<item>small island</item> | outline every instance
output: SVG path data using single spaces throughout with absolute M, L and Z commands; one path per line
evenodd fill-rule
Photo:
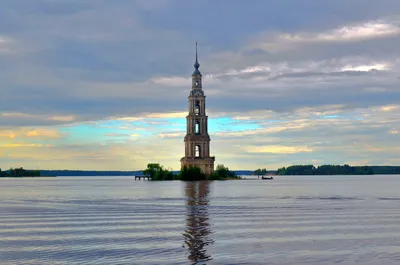
M 0 168 L 0 177 L 5 178 L 15 178 L 34 177 L 41 177 L 41 174 L 40 170 L 26 170 L 21 167 L 19 168 L 12 168 L 8 170 L 4 171 L 3 172 Z M 48 177 L 52 177 L 50 176 L 45 176 Z
M 230 170 L 222 164 L 217 166 L 216 170 L 215 170 L 210 174 L 204 174 L 200 167 L 190 165 L 182 167 L 178 174 L 174 174 L 171 170 L 166 169 L 158 163 L 149 163 L 143 173 L 147 177 L 152 181 L 175 180 L 189 181 L 193 181 L 210 180 L 208 181 L 217 180 L 231 180 L 242 179 L 236 173 Z

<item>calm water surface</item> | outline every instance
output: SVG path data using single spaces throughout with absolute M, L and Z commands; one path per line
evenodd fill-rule
M 98 265 L 123 264 L 373 264 L 400 264 L 400 176 L 317 176 L 311 177 L 276 177 L 274 181 L 252 180 L 196 183 L 135 181 L 129 177 L 69 177 L 26 179 L 0 179 L 0 264 L 94 264 Z

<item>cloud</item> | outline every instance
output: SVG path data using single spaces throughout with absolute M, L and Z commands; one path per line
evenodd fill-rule
M 360 24 L 351 26 L 345 26 L 327 33 L 322 33 L 318 34 L 313 38 L 317 41 L 354 41 L 367 39 L 374 38 L 380 38 L 390 36 L 395 36 L 400 35 L 400 28 L 398 24 L 393 24 L 389 22 L 381 21 L 371 21 Z
M 386 106 L 383 106 L 378 109 L 382 111 L 385 112 L 392 112 L 400 109 L 400 106 L 398 105 L 390 105 Z
M 341 27 L 323 32 L 302 32 L 296 33 L 266 34 L 267 36 L 258 37 L 261 39 L 253 43 L 248 46 L 249 49 L 261 49 L 270 52 L 278 52 L 290 49 L 298 49 L 300 45 L 305 45 L 323 43 L 333 43 L 350 42 L 400 36 L 400 24 L 394 21 L 394 22 L 378 20 L 379 21 L 369 21 L 351 25 L 345 25 Z
M 0 56 L 3 53 L 8 53 L 12 52 L 11 46 L 12 44 L 12 40 L 3 36 L 0 35 Z
M 389 23 L 382 21 L 371 21 L 360 24 L 349 26 L 344 26 L 340 28 L 328 32 L 306 35 L 286 35 L 282 36 L 282 39 L 285 40 L 297 42 L 321 42 L 328 41 L 326 42 L 337 41 L 355 41 L 373 38 L 379 38 L 389 36 L 395 36 L 400 35 L 400 27 L 397 25 Z
M 397 135 L 386 133 L 391 130 L 399 130 L 400 118 L 396 111 L 388 112 L 382 111 L 384 106 L 369 108 L 349 109 L 342 105 L 328 105 L 324 106 L 300 108 L 290 112 L 256 111 L 238 113 L 215 113 L 215 117 L 210 120 L 211 153 L 217 157 L 217 163 L 224 163 L 235 169 L 265 166 L 272 169 L 296 163 L 310 163 L 315 159 L 341 164 L 351 161 L 369 161 L 374 164 L 390 163 L 399 151 L 392 143 Z M 37 137 L 27 137 L 22 133 L 13 132 L 17 137 L 10 143 L 9 131 L 3 132 L 6 142 L 2 143 L 3 161 L 23 162 L 26 166 L 46 164 L 48 168 L 59 167 L 93 169 L 102 160 L 100 168 L 133 170 L 143 168 L 150 162 L 158 162 L 175 169 L 179 168 L 179 159 L 184 154 L 183 138 L 185 134 L 185 119 L 176 114 L 161 117 L 142 117 L 138 120 L 124 119 L 114 120 L 114 119 L 60 126 L 56 130 L 63 134 L 62 138 L 43 139 L 39 142 L 31 142 Z M 181 123 L 176 127 L 171 126 L 177 121 Z M 39 152 L 35 151 L 35 147 L 44 149 Z M 377 158 L 376 153 L 381 154 Z
M 188 114 L 188 112 L 173 112 L 171 113 L 153 113 L 145 114 L 144 113 L 143 118 L 159 118 L 163 119 L 168 118 L 185 118 Z
M 194 57 L 194 42 L 199 40 L 199 55 L 209 118 L 213 152 L 221 162 L 233 168 L 261 167 L 266 163 L 272 167 L 315 160 L 336 163 L 347 161 L 368 161 L 372 163 L 392 163 L 398 155 L 392 144 L 397 140 L 399 128 L 398 103 L 400 99 L 400 60 L 397 43 L 400 39 L 398 13 L 400 1 L 394 0 L 367 3 L 357 0 L 350 0 L 345 3 L 311 0 L 304 3 L 283 0 L 274 2 L 257 1 L 249 5 L 234 0 L 226 10 L 225 4 L 207 0 L 203 3 L 171 1 L 121 1 L 118 5 L 104 1 L 33 1 L 21 5 L 11 0 L 4 0 L 0 12 L 0 137 L 2 163 L 8 165 L 18 163 L 29 166 L 43 165 L 47 167 L 92 168 L 98 167 L 121 169 L 141 168 L 149 161 L 157 161 L 177 169 L 183 152 L 182 138 L 186 130 L 187 100 L 191 85 Z M 208 15 L 206 20 L 193 19 L 193 10 Z M 26 147 L 6 148 L 7 144 L 26 144 Z M 37 152 L 36 147 L 28 145 L 52 145 Z
M 1 130 L 0 128 L 0 144 L 3 137 L 3 139 L 8 139 L 7 142 L 14 141 L 22 141 L 20 140 L 26 141 L 30 139 L 39 139 L 46 140 L 57 139 L 61 138 L 66 135 L 63 134 L 59 131 L 55 129 L 51 128 L 38 128 L 34 129 L 22 128 L 16 128 L 12 130 L 8 129 L 9 130 Z
M 176 138 L 183 139 L 185 135 L 185 133 L 183 132 L 170 132 L 168 133 L 163 133 L 159 134 L 160 138 L 173 138 L 178 139 Z
M 7 130 L 0 130 L 0 138 L 3 137 L 13 139 L 15 139 L 17 135 L 13 131 Z
M 76 116 L 72 115 L 68 115 L 66 116 L 52 116 L 47 118 L 48 120 L 64 122 L 71 122 L 76 120 Z
M 157 78 L 152 78 L 151 81 L 156 84 L 167 86 L 187 86 L 191 83 L 191 79 L 190 78 L 176 77 L 161 77 Z
M 35 27 L 35 32 L 44 38 L 33 39 L 26 27 L 19 36 L 21 43 L 29 43 L 40 39 L 42 43 L 31 44 L 41 48 L 9 63 L 7 68 L 0 68 L 0 76 L 6 88 L 0 91 L 1 107 L 8 112 L 32 113 L 39 116 L 54 112 L 62 118 L 50 119 L 3 119 L 0 125 L 45 125 L 105 119 L 109 117 L 132 117 L 147 112 L 181 112 L 186 110 L 186 99 L 190 89 L 190 75 L 193 69 L 193 42 L 178 29 L 170 30 L 153 24 L 145 25 L 149 21 L 142 16 L 140 4 L 124 4 L 120 6 L 90 3 L 68 3 L 65 9 L 43 4 L 44 13 L 39 11 L 33 4 L 25 8 L 35 10 L 29 18 Z M 253 36 L 246 35 L 249 44 L 235 45 L 235 50 L 227 46 L 225 50 L 213 49 L 211 44 L 204 43 L 200 50 L 201 66 L 204 76 L 204 88 L 209 100 L 208 107 L 211 112 L 235 112 L 236 108 L 251 111 L 268 108 L 275 111 L 315 104 L 377 105 L 393 103 L 398 97 L 398 58 L 392 56 L 391 49 L 387 49 L 378 56 L 369 53 L 352 51 L 341 54 L 342 49 L 323 44 L 321 52 L 325 58 L 317 58 L 307 52 L 308 46 L 297 46 L 296 54 L 282 52 L 272 55 L 265 51 L 255 54 L 247 54 L 249 46 L 254 40 Z M 327 35 L 356 33 L 381 37 L 375 29 L 384 29 L 388 35 L 397 24 L 396 20 L 383 18 L 379 20 L 359 21 L 344 21 L 345 26 L 331 26 L 331 28 L 302 30 L 295 27 L 286 30 L 297 36 L 310 36 L 315 39 Z M 164 4 L 161 9 L 144 8 L 149 16 L 159 16 L 160 12 L 171 12 L 176 3 Z M 116 20 L 97 23 L 103 12 L 120 12 L 120 16 Z M 76 36 L 87 35 L 91 32 L 97 34 L 111 34 L 106 38 L 96 39 L 96 44 Z M 54 13 L 62 12 L 61 21 L 52 31 L 45 27 L 54 19 Z M 286 105 L 286 97 L 295 98 L 294 102 Z M 23 103 L 15 107 L 14 101 Z M 361 40 L 357 45 L 365 47 Z M 278 27 L 281 35 L 286 33 Z M 231 103 L 241 101 L 236 105 Z
M 306 146 L 295 147 L 291 146 L 251 146 L 249 147 L 248 148 L 248 152 L 253 153 L 264 153 L 283 154 L 292 154 L 304 152 L 311 152 L 314 150 Z
M 2 126 L 35 126 L 52 125 L 70 123 L 78 120 L 77 115 L 60 115 L 54 116 L 46 114 L 36 114 L 17 112 L 0 112 L 0 130 Z
M 367 65 L 363 65 L 351 66 L 353 65 L 344 66 L 342 69 L 342 71 L 353 71 L 360 72 L 379 71 L 388 70 L 390 69 L 390 65 L 383 63 L 379 64 Z
M 25 143 L 11 143 L 9 144 L 0 144 L 0 147 L 9 148 L 15 148 L 26 147 L 30 147 L 41 148 L 45 146 L 42 144 Z
M 61 133 L 55 130 L 47 129 L 37 129 L 35 130 L 30 130 L 25 133 L 25 136 L 29 137 L 50 138 L 59 138 L 62 136 Z

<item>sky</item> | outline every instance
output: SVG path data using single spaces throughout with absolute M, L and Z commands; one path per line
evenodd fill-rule
M 112 1 L 104 0 L 0 0 L 0 168 L 21 167 L 34 169 L 139 170 L 154 162 L 175 170 L 180 169 L 180 159 L 184 154 L 185 119 L 195 56 L 195 42 L 199 42 L 199 59 L 207 105 L 212 155 L 216 156 L 216 164 L 223 164 L 231 169 L 277 168 L 297 164 L 400 165 L 400 0 L 367 1 L 363 0 L 254 0 L 250 1 L 127 0 Z

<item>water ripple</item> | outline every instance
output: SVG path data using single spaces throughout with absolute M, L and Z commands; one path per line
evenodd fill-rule
M 362 182 L 364 189 L 349 189 L 345 179 L 337 180 L 329 178 L 329 190 L 322 182 L 315 182 L 315 178 L 288 178 L 266 183 L 261 181 L 236 181 L 220 183 L 195 182 L 191 183 L 170 182 L 166 183 L 134 182 L 127 177 L 115 180 L 104 178 L 64 178 L 22 181 L 3 180 L 0 195 L 0 264 L 54 264 L 58 265 L 81 264 L 107 265 L 112 264 L 334 264 L 400 264 L 400 230 L 397 188 L 400 184 L 400 178 L 384 182 L 368 179 L 368 183 Z M 363 179 L 349 177 L 352 183 Z M 308 182 L 312 189 L 303 183 Z

